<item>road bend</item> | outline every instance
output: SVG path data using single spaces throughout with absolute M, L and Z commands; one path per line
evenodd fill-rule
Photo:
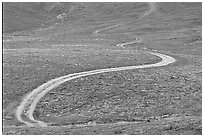
M 16 112 L 16 116 L 19 121 L 25 124 L 30 127 L 36 127 L 34 126 L 42 127 L 46 127 L 47 125 L 44 121 L 36 120 L 33 115 L 33 114 L 38 103 L 48 92 L 57 87 L 63 83 L 67 82 L 74 79 L 87 76 L 92 75 L 103 73 L 120 71 L 127 70 L 139 69 L 148 68 L 159 67 L 168 65 L 176 61 L 176 59 L 170 56 L 161 53 L 146 51 L 143 52 L 158 57 L 162 60 L 158 62 L 153 64 L 149 64 L 134 66 L 128 66 L 113 68 L 100 69 L 82 72 L 76 73 L 71 74 L 52 79 L 36 88 L 26 96 L 25 96 L 20 104 L 17 108 Z M 117 44 L 118 47 L 120 47 L 124 48 L 125 45 L 132 44 L 137 42 L 141 40 L 137 38 L 136 39 L 136 40 L 130 42 Z M 149 10 L 145 13 L 145 17 L 146 16 L 154 11 L 154 4 L 150 3 L 150 10 Z M 95 33 L 99 33 L 100 31 L 110 29 L 118 26 L 122 24 L 118 24 L 118 25 L 111 26 L 106 28 L 95 31 Z

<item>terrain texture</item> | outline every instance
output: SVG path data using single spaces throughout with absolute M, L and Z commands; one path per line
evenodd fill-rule
M 140 134 L 144 135 L 155 134 L 202 134 L 202 58 L 202 3 L 3 3 L 3 134 L 100 134 Z M 153 65 L 167 61 L 161 65 Z

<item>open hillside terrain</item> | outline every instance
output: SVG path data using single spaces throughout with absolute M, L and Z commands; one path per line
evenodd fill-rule
M 202 3 L 125 3 L 115 2 L 93 3 L 87 2 L 76 3 L 72 2 L 66 3 L 3 3 L 3 113 L 3 134 L 13 135 L 32 134 L 78 134 L 125 134 L 132 135 L 185 134 L 189 135 L 202 134 L 202 37 Z

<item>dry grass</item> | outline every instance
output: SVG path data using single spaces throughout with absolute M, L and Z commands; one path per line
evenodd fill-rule
M 148 55 L 142 53 L 134 52 L 130 50 L 107 50 L 103 48 L 92 46 L 93 47 L 81 46 L 75 46 L 71 47 L 65 45 L 59 49 L 54 48 L 46 49 L 29 48 L 25 49 L 9 50 L 4 50 L 4 54 L 3 63 L 4 67 L 3 72 L 4 77 L 3 78 L 4 83 L 3 86 L 4 91 L 3 94 L 4 99 L 3 104 L 5 115 L 5 119 L 11 119 L 14 115 L 14 109 L 19 102 L 26 93 L 30 92 L 37 87 L 47 81 L 53 78 L 77 72 L 92 70 L 103 68 L 118 67 L 120 66 L 135 65 L 153 63 L 159 61 L 159 58 Z
M 14 114 L 14 110 L 23 96 L 41 84 L 53 78 L 72 73 L 96 69 L 150 63 L 157 62 L 159 59 L 155 57 L 135 51 L 136 48 L 140 50 L 144 48 L 156 50 L 174 57 L 178 60 L 176 63 L 164 67 L 107 73 L 84 77 L 70 81 L 53 90 L 44 97 L 39 103 L 34 113 L 35 118 L 47 122 L 51 125 L 73 125 L 69 128 L 57 127 L 43 129 L 35 128 L 20 128 L 15 129 L 9 128 L 4 128 L 4 134 L 201 134 L 202 98 L 202 93 L 201 78 L 202 72 L 201 67 L 202 55 L 201 50 L 202 48 L 201 3 L 180 3 L 175 5 L 174 3 L 157 3 L 157 10 L 146 18 L 140 20 L 136 18 L 146 10 L 145 5 L 139 3 L 140 8 L 135 8 L 135 5 L 122 4 L 122 9 L 118 4 L 111 3 L 111 4 L 93 5 L 91 9 L 89 4 L 76 5 L 77 13 L 73 12 L 70 17 L 77 16 L 69 21 L 63 21 L 49 28 L 36 30 L 32 33 L 24 32 L 18 33 L 29 37 L 12 37 L 4 39 L 11 40 L 4 43 L 3 64 L 3 91 L 4 125 L 15 125 L 19 124 L 15 119 Z M 108 30 L 104 31 L 105 35 L 96 35 L 91 32 L 101 28 L 117 24 L 117 19 L 120 23 L 126 21 L 133 20 L 133 22 Z M 142 42 L 130 45 L 124 50 L 115 47 L 116 44 L 134 40 L 137 37 L 142 38 Z M 104 126 L 80 127 L 74 127 L 78 124 L 89 124 L 87 123 L 105 124 Z M 124 121 L 129 122 L 142 122 L 139 124 L 130 123 L 121 126 L 115 123 Z M 133 13 L 134 10 L 137 15 L 124 16 L 122 15 Z M 85 19 L 77 19 L 84 13 Z M 100 7 L 102 8 L 97 12 L 90 12 L 98 9 Z M 120 8 L 123 14 L 118 14 Z M 118 7 L 116 11 L 111 7 Z

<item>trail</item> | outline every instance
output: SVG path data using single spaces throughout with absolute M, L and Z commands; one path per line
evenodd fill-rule
M 97 30 L 92 33 L 97 34 L 99 34 L 99 32 L 107 30 L 118 27 L 123 25 L 128 24 L 132 22 L 135 22 L 133 21 L 128 21 L 128 22 L 116 24 L 108 27 Z M 149 10 L 148 10 L 139 18 L 143 18 L 147 16 L 156 10 L 156 7 L 154 2 L 150 2 L 149 5 Z
M 16 115 L 19 121 L 24 123 L 29 126 L 34 126 L 36 125 L 44 127 L 46 126 L 46 123 L 34 119 L 33 114 L 34 111 L 37 104 L 42 97 L 44 97 L 45 94 L 54 88 L 58 87 L 60 85 L 65 82 L 81 77 L 97 74 L 102 73 L 108 72 L 112 72 L 126 70 L 138 69 L 145 68 L 149 68 L 156 67 L 165 66 L 172 63 L 176 61 L 173 57 L 159 53 L 153 52 L 145 52 L 159 57 L 162 59 L 160 62 L 153 64 L 142 65 L 136 66 L 130 66 L 114 68 L 101 69 L 90 71 L 83 72 L 71 74 L 53 79 L 43 84 L 34 90 L 24 98 L 19 107 L 17 108 Z M 21 116 L 24 112 L 25 116 L 30 120 L 28 121 L 27 121 L 23 120 Z M 134 43 L 135 41 L 133 42 L 123 43 L 122 46 Z M 24 110 L 28 109 L 28 111 L 25 113 L 24 111 Z M 28 122 L 31 121 L 33 122 Z
M 51 80 L 43 84 L 37 88 L 35 89 L 26 96 L 23 99 L 23 100 L 17 108 L 16 112 L 16 116 L 19 121 L 26 124 L 28 126 L 33 127 L 38 126 L 42 127 L 46 127 L 47 125 L 45 122 L 37 120 L 34 118 L 33 114 L 37 104 L 40 100 L 42 98 L 50 91 L 65 82 L 81 77 L 103 73 L 120 71 L 125 70 L 129 70 L 146 68 L 150 68 L 164 66 L 168 65 L 176 61 L 173 57 L 159 53 L 153 52 L 148 52 L 146 51 L 145 53 L 153 55 L 161 58 L 161 61 L 153 64 L 140 65 L 136 66 L 129 66 L 113 68 L 100 69 L 96 70 L 82 72 L 70 74 L 68 75 L 59 77 Z M 140 41 L 140 39 L 136 38 L 136 40 L 130 42 L 117 44 L 118 47 L 120 47 L 124 48 L 125 45 L 132 44 Z M 119 26 L 120 24 L 112 26 L 106 28 L 95 31 L 95 33 L 98 33 L 103 30 L 111 29 L 111 28 Z M 152 6 L 144 15 L 146 16 L 150 14 L 153 10 Z M 24 116 L 22 119 L 22 115 Z
M 127 45 L 132 44 L 137 42 L 141 42 L 142 41 L 138 38 L 136 38 L 136 40 L 131 42 L 123 43 L 118 44 L 115 46 L 125 48 L 124 45 Z

